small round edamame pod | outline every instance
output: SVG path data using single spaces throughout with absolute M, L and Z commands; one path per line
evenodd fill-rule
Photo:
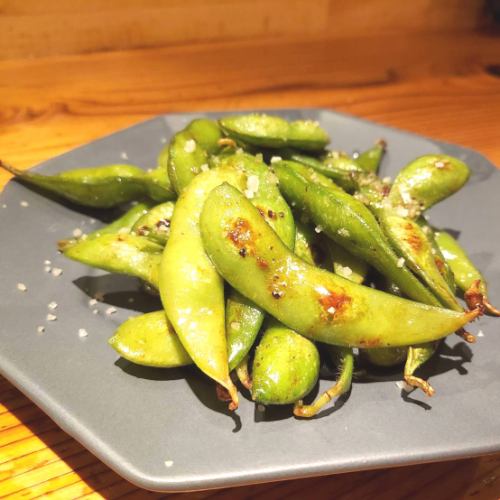
M 237 290 L 290 328 L 312 339 L 331 344 L 349 347 L 385 347 L 417 344 L 435 340 L 447 336 L 478 316 L 478 310 L 461 313 L 445 309 L 433 307 L 403 299 L 366 287 L 352 283 L 333 274 L 309 265 L 294 255 L 281 241 L 252 205 L 239 191 L 229 184 L 223 184 L 214 189 L 207 197 L 200 218 L 201 234 L 204 248 L 221 275 Z
M 456 158 L 441 154 L 420 156 L 401 170 L 395 180 L 388 196 L 389 202 L 395 207 L 400 207 L 406 211 L 408 217 L 417 218 L 421 213 L 435 204 L 459 190 L 469 179 L 470 171 L 467 165 Z
M 421 302 L 439 305 L 439 301 L 432 294 L 401 262 L 393 251 L 373 214 L 359 201 L 345 192 L 309 182 L 295 170 L 294 162 L 282 161 L 273 164 L 273 169 L 280 181 L 280 190 L 291 205 L 304 210 L 317 226 L 330 238 L 355 256 L 367 262 L 388 278 L 396 283 L 408 297 Z
M 209 155 L 217 151 L 219 147 L 218 142 L 221 137 L 221 132 L 216 122 L 206 119 L 198 119 L 192 121 L 185 129 L 174 135 L 168 149 L 168 175 L 177 193 L 180 194 L 185 187 L 201 172 L 208 169 L 208 159 Z
M 310 405 L 304 405 L 302 401 L 298 401 L 294 406 L 294 415 L 298 417 L 309 418 L 314 416 L 326 405 L 334 399 L 339 397 L 343 394 L 347 393 L 351 388 L 352 382 L 354 363 L 354 357 L 352 349 L 333 346 L 328 346 L 329 353 L 338 367 L 339 371 L 339 375 L 335 384 L 322 394 Z
M 144 236 L 153 241 L 161 245 L 165 245 L 168 239 L 170 232 L 170 225 L 175 206 L 174 202 L 169 201 L 153 207 L 140 217 L 134 224 L 131 231 L 139 235 Z
M 377 173 L 384 155 L 386 151 L 387 145 L 383 139 L 378 139 L 372 147 L 361 153 L 356 159 L 357 164 L 366 172 Z
M 403 364 L 407 358 L 408 351 L 408 347 L 398 347 L 394 348 L 383 348 L 367 349 L 362 351 L 363 356 L 372 364 L 379 367 L 391 367 Z
M 267 148 L 281 148 L 290 147 L 310 151 L 321 151 L 329 142 L 328 134 L 320 126 L 318 122 L 307 120 L 298 120 L 290 122 L 280 117 L 263 114 L 250 114 L 227 116 L 218 121 L 226 134 L 233 138 L 250 144 Z
M 137 220 L 143 216 L 150 208 L 150 203 L 138 203 L 134 205 L 120 217 L 111 223 L 92 232 L 81 238 L 88 241 L 105 234 L 115 234 L 119 233 L 124 234 L 128 234 Z M 75 238 L 70 238 L 72 239 L 58 241 L 58 249 L 63 252 L 68 248 L 76 244 L 82 240 Z
M 153 312 L 130 318 L 120 325 L 114 334 L 108 341 L 109 345 L 114 349 L 125 359 L 139 365 L 164 368 L 178 367 L 193 364 L 192 360 L 181 343 L 163 311 Z
M 266 329 L 256 349 L 252 369 L 252 387 L 251 392 L 253 400 L 264 405 L 281 405 L 292 404 L 306 396 L 312 389 L 316 383 L 319 375 L 320 360 L 318 351 L 314 343 L 288 328 L 276 322 L 272 322 L 270 326 Z
M 92 239 L 82 240 L 70 247 L 65 249 L 63 253 L 66 257 L 84 264 L 114 273 L 130 275 L 144 280 L 157 289 L 159 285 L 159 268 L 163 250 L 163 246 L 153 242 L 144 237 L 132 234 L 103 234 Z
M 445 231 L 436 231 L 435 236 L 436 242 L 440 249 L 446 261 L 450 266 L 457 284 L 461 291 L 464 292 L 466 301 L 469 307 L 482 307 L 489 313 L 495 316 L 500 316 L 500 310 L 494 307 L 488 300 L 488 293 L 486 280 L 480 272 L 474 265 L 464 250 L 455 238 Z

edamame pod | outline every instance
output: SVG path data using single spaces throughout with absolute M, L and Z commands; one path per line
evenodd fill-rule
M 474 307 L 481 306 L 489 313 L 496 316 L 500 316 L 500 310 L 496 308 L 489 302 L 488 298 L 487 283 L 480 271 L 475 267 L 465 251 L 460 245 L 455 238 L 445 231 L 437 231 L 435 235 L 436 242 L 440 249 L 446 261 L 450 266 L 457 284 L 460 289 L 464 292 L 467 303 L 469 307 Z
M 230 408 L 235 409 L 238 404 L 237 390 L 230 378 L 229 373 L 225 326 L 223 281 L 205 252 L 200 235 L 199 218 L 204 201 L 212 189 L 226 181 L 245 190 L 247 178 L 243 172 L 231 167 L 218 167 L 194 178 L 178 199 L 171 223 L 171 232 L 162 257 L 160 275 L 160 295 L 167 315 L 186 350 L 199 368 L 228 391 L 232 401 Z
M 262 325 L 265 316 L 262 310 L 235 290 L 231 290 L 231 292 L 226 303 L 226 321 L 225 319 L 228 348 L 228 355 L 229 369 L 232 370 L 241 363 L 251 348 Z
M 134 200 L 138 200 L 146 195 L 144 183 L 145 172 L 138 167 L 126 164 L 111 165 L 98 167 L 80 168 L 52 175 L 46 175 L 30 172 L 21 171 L 0 162 L 0 166 L 15 175 L 18 180 L 45 190 L 79 205 L 97 208 L 110 208 Z
M 152 208 L 142 215 L 134 224 L 131 231 L 141 236 L 145 236 L 149 239 L 161 245 L 165 245 L 168 239 L 170 232 L 170 225 L 175 206 L 174 202 L 169 201 L 156 206 Z
M 425 234 L 417 223 L 409 218 L 405 218 L 389 213 L 384 213 L 380 220 L 385 232 L 393 246 L 403 258 L 413 272 L 422 279 L 425 284 L 434 292 L 444 306 L 457 311 L 461 311 L 462 309 L 437 266 L 432 251 L 432 247 Z
M 322 160 L 312 157 L 295 153 L 290 155 L 289 159 L 296 162 L 312 168 L 326 177 L 331 179 L 343 189 L 349 192 L 351 192 L 358 188 L 358 182 L 357 177 L 364 173 L 363 169 L 358 165 L 356 161 L 344 153 L 336 152 L 329 152 Z
M 326 405 L 334 399 L 349 391 L 351 387 L 354 367 L 354 356 L 352 350 L 353 349 L 333 346 L 328 346 L 330 354 L 335 361 L 339 368 L 339 376 L 335 384 L 314 401 L 311 405 L 304 405 L 302 401 L 298 401 L 294 407 L 294 415 L 298 417 L 309 418 L 314 416 Z
M 360 154 L 356 159 L 357 164 L 366 172 L 377 173 L 386 150 L 387 146 L 386 142 L 382 139 L 380 139 L 370 148 Z
M 266 405 L 279 405 L 292 404 L 306 396 L 312 389 L 316 383 L 319 375 L 320 360 L 318 351 L 314 343 L 288 328 L 276 322 L 273 323 L 266 329 L 257 347 L 253 361 L 251 394 L 254 401 Z
M 159 285 L 159 268 L 163 250 L 163 246 L 153 242 L 144 237 L 132 234 L 104 234 L 93 239 L 81 240 L 76 244 L 64 250 L 64 256 L 87 265 L 115 273 L 138 277 L 149 283 L 157 289 Z
M 305 211 L 312 219 L 319 230 L 324 231 L 327 236 L 355 256 L 366 261 L 389 279 L 395 282 L 401 289 L 406 296 L 418 301 L 439 306 L 439 302 L 434 296 L 401 262 L 390 246 L 373 214 L 358 200 L 346 193 L 309 182 L 303 177 L 294 171 L 294 162 L 283 161 L 273 164 L 273 169 L 280 181 L 280 190 L 288 201 L 294 206 Z
M 395 180 L 388 197 L 389 202 L 395 207 L 401 207 L 407 211 L 407 215 L 412 218 L 417 218 L 422 212 L 460 189 L 469 179 L 470 171 L 467 165 L 456 158 L 441 154 L 422 156 L 413 161 L 401 170 Z
M 309 338 L 331 344 L 349 347 L 384 347 L 417 344 L 435 340 L 446 336 L 478 316 L 479 310 L 461 313 L 409 301 L 361 285 L 357 285 L 326 271 L 310 266 L 290 252 L 256 210 L 237 189 L 226 183 L 212 190 L 206 200 L 200 218 L 200 226 L 204 248 L 222 276 L 237 290 L 288 327 Z
M 294 253 L 300 258 L 311 265 L 315 265 L 314 248 L 315 234 L 312 229 L 308 226 L 304 224 L 299 221 L 296 221 L 296 237 L 295 242 Z
M 171 200 L 175 199 L 177 195 L 173 187 L 168 174 L 168 146 L 165 146 L 160 153 L 158 157 L 158 166 L 154 169 L 146 172 L 144 183 L 147 189 L 149 197 L 153 200 L 159 202 Z
M 376 366 L 383 367 L 391 367 L 403 364 L 407 358 L 408 354 L 408 347 L 396 347 L 394 348 L 379 348 L 363 350 L 363 356 L 367 358 L 369 362 Z
M 166 317 L 164 311 L 153 312 L 130 318 L 120 325 L 114 334 L 108 341 L 109 345 L 119 353 L 125 359 L 139 365 L 166 368 L 185 366 L 193 363 Z
M 318 122 L 307 120 L 298 120 L 289 122 L 280 117 L 263 114 L 249 114 L 228 116 L 219 120 L 220 125 L 226 134 L 233 138 L 250 144 L 267 148 L 281 148 L 290 147 L 310 151 L 320 151 L 330 142 L 327 133 L 320 127 Z
M 150 209 L 150 204 L 146 203 L 138 203 L 134 205 L 120 217 L 111 223 L 92 232 L 84 236 L 84 240 L 88 241 L 105 234 L 118 234 L 116 233 L 126 234 L 130 232 L 135 222 L 145 214 Z M 76 238 L 70 238 L 72 239 L 58 241 L 58 248 L 61 252 L 78 243 L 81 240 Z
M 185 187 L 202 171 L 208 168 L 208 156 L 218 150 L 218 141 L 221 137 L 220 129 L 214 121 L 206 119 L 198 119 L 192 121 L 184 130 L 175 134 L 169 146 L 168 161 L 168 175 L 177 193 L 180 194 Z

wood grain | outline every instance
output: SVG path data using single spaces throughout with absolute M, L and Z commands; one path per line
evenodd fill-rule
M 499 164 L 500 80 L 496 75 L 500 61 L 500 40 L 492 36 L 464 33 L 460 37 L 436 33 L 425 35 L 391 35 L 330 41 L 310 39 L 269 43 L 260 40 L 79 55 L 0 61 L 0 149 L 3 159 L 24 168 L 96 138 L 159 113 L 189 110 L 230 109 L 269 107 L 324 106 L 474 148 Z M 58 498 L 157 498 L 161 495 L 143 491 L 123 480 L 60 429 L 55 423 L 5 380 L 0 378 L 0 498 L 33 498 L 43 495 Z M 268 484 L 182 495 L 182 498 L 305 498 L 387 498 L 494 499 L 500 497 L 500 455 L 491 457 Z M 14 8 L 14 3 L 4 2 L 0 6 Z M 0 185 L 9 177 L 1 174 Z
M 243 0 L 75 0 L 68 2 L 57 0 L 22 0 L 0 0 L 0 59 L 82 53 L 152 47 L 219 40 L 225 41 L 271 37 L 275 39 L 302 36 L 317 36 L 333 38 L 356 38 L 361 34 L 461 31 L 477 28 L 485 23 L 483 0 L 440 0 L 438 9 L 434 0 L 414 0 L 410 2 L 395 0 L 371 0 L 367 2 L 354 2 L 347 0 L 256 0 L 250 2 Z

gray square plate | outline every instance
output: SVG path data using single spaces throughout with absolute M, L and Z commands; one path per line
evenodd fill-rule
M 186 491 L 463 457 L 500 451 L 500 320 L 483 317 L 471 329 L 485 333 L 471 349 L 457 337 L 449 337 L 443 350 L 427 367 L 437 394 L 430 400 L 416 392 L 403 399 L 396 383 L 400 375 L 386 377 L 376 383 L 355 383 L 347 403 L 310 421 L 291 418 L 289 408 L 270 408 L 263 414 L 244 398 L 236 415 L 231 415 L 215 400 L 213 384 L 192 369 L 170 371 L 137 367 L 119 359 L 106 342 L 120 322 L 138 311 L 159 308 L 159 301 L 141 293 L 136 280 L 104 274 L 65 259 L 56 252 L 56 240 L 68 237 L 77 226 L 87 232 L 98 226 L 91 223 L 99 214 L 84 214 L 47 198 L 12 181 L 0 196 L 0 336 L 0 372 L 53 418 L 61 427 L 122 476 L 141 487 L 163 491 Z M 376 138 L 385 137 L 390 147 L 383 164 L 383 175 L 393 175 L 410 160 L 424 153 L 447 152 L 468 162 L 474 175 L 463 190 L 431 211 L 434 225 L 460 231 L 460 240 L 489 280 L 492 300 L 500 303 L 500 236 L 499 213 L 500 173 L 484 157 L 472 151 L 325 110 L 273 110 L 287 118 L 305 117 L 317 120 L 330 132 L 334 147 L 350 151 L 367 148 Z M 127 153 L 130 162 L 151 167 L 165 140 L 199 114 L 163 115 L 43 163 L 38 170 L 49 173 L 86 165 L 122 162 L 121 153 Z M 99 315 L 91 314 L 88 294 L 104 291 L 106 304 L 98 304 Z M 65 272 L 57 278 L 43 271 L 46 258 Z M 48 323 L 45 319 L 50 301 L 57 301 L 57 321 Z M 115 315 L 104 314 L 109 304 L 119 308 Z M 78 336 L 78 328 L 85 328 L 90 334 L 85 339 Z M 15 289 L 19 281 L 29 288 L 24 294 Z M 45 333 L 37 334 L 37 325 L 46 325 Z M 30 206 L 20 207 L 22 199 Z

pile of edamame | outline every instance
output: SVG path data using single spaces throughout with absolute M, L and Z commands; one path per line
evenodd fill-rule
M 193 364 L 215 382 L 214 396 L 226 402 L 233 411 L 238 407 L 238 391 L 249 391 L 253 400 L 261 405 L 292 405 L 296 417 L 312 417 L 333 399 L 350 390 L 356 364 L 402 368 L 405 383 L 432 396 L 434 389 L 415 373 L 437 350 L 442 339 L 455 332 L 470 343 L 476 338 L 463 327 L 482 314 L 500 315 L 488 300 L 486 281 L 451 234 L 428 225 L 424 211 L 459 190 L 469 180 L 469 167 L 457 158 L 441 154 L 423 155 L 402 168 L 394 181 L 377 176 L 387 144 L 380 140 L 368 150 L 352 157 L 341 151 L 328 150 L 329 138 L 319 123 L 308 120 L 285 121 L 282 117 L 260 114 L 226 116 L 219 120 L 197 119 L 175 135 L 159 155 L 157 168 L 148 171 L 126 164 L 76 169 L 51 176 L 20 171 L 3 164 L 19 181 L 36 186 L 79 205 L 101 208 L 124 207 L 123 215 L 114 222 L 80 238 L 59 241 L 59 250 L 67 257 L 93 267 L 140 278 L 160 293 L 163 309 L 126 320 L 108 342 L 124 358 L 134 363 L 163 369 Z M 317 382 L 322 361 L 335 365 L 339 375 L 334 385 L 309 405 L 303 402 Z M 463 293 L 466 310 L 456 297 Z

